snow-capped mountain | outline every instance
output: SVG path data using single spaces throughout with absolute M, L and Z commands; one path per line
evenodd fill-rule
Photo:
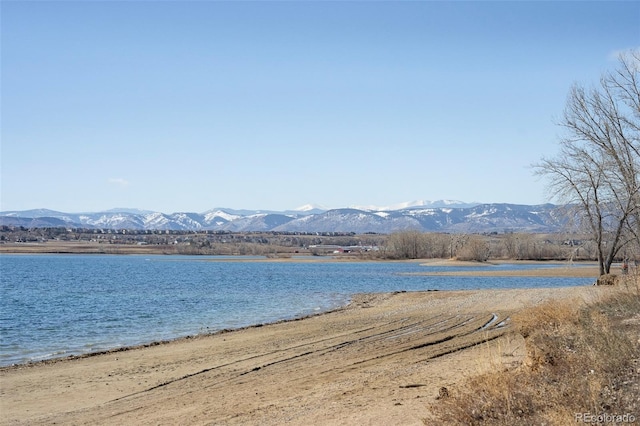
M 472 207 L 481 204 L 478 202 L 470 203 L 454 200 L 439 200 L 435 201 L 419 200 L 414 200 L 416 201 L 405 202 L 384 206 L 377 206 L 373 205 L 363 206 L 352 206 L 351 208 L 368 211 L 389 211 L 402 210 L 410 208 L 420 207 L 441 208 L 445 207 L 462 208 Z
M 213 209 L 203 213 L 166 213 L 119 209 L 111 211 L 91 213 L 67 213 L 44 209 L 0 212 L 0 225 L 32 227 L 76 227 L 110 229 L 199 231 L 204 230 L 238 232 L 263 231 L 286 232 L 323 232 L 388 233 L 409 229 L 431 232 L 471 233 L 490 232 L 555 232 L 567 222 L 561 207 L 550 204 L 532 206 L 509 204 L 479 204 L 470 206 L 460 202 L 421 202 L 408 203 L 402 208 L 350 208 L 321 210 L 314 206 L 310 208 L 283 212 L 240 210 L 221 208 Z
M 324 211 L 328 210 L 330 209 L 326 207 L 321 205 L 315 204 L 306 204 L 304 205 L 294 209 L 294 211 L 301 212 L 305 212 Z

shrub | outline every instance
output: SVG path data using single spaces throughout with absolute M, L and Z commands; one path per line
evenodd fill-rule
M 482 262 L 486 261 L 489 257 L 489 246 L 487 241 L 483 238 L 479 236 L 471 236 L 465 243 L 457 252 L 456 256 L 458 260 L 469 261 L 478 261 Z
M 553 302 L 521 312 L 513 317 L 518 331 L 525 339 L 527 352 L 526 360 L 517 369 L 489 373 L 470 379 L 460 388 L 451 392 L 451 397 L 440 400 L 431 406 L 433 414 L 444 424 L 461 425 L 565 424 L 576 423 L 576 413 L 629 413 L 640 414 L 640 402 L 637 397 L 640 387 L 640 364 L 640 342 L 637 337 L 640 327 L 640 293 L 637 280 L 627 280 L 624 285 L 614 288 L 609 296 L 601 301 L 578 308 L 575 302 Z

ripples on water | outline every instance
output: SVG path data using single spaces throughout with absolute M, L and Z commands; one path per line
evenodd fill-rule
M 581 278 L 489 277 L 459 277 L 409 276 L 402 273 L 464 269 L 470 268 L 426 267 L 414 263 L 371 262 L 363 263 L 328 262 L 306 263 L 245 262 L 228 259 L 222 262 L 199 256 L 42 255 L 0 255 L 1 300 L 0 305 L 0 366 L 76 354 L 92 352 L 285 319 L 321 312 L 346 304 L 353 293 L 368 292 L 495 288 L 546 287 L 590 284 L 594 280 Z M 527 269 L 537 265 L 509 265 L 496 268 Z

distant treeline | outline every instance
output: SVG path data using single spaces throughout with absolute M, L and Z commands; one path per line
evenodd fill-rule
M 47 246 L 57 243 L 67 243 L 80 242 L 98 247 L 98 252 L 119 253 L 119 248 L 135 246 L 143 247 L 148 251 L 167 254 L 235 255 L 291 256 L 296 254 L 356 256 L 368 259 L 401 259 L 450 258 L 462 260 L 485 261 L 491 259 L 532 260 L 592 260 L 597 257 L 596 246 L 584 236 L 561 233 L 551 234 L 512 233 L 470 234 L 426 233 L 416 231 L 406 231 L 389 234 L 360 234 L 335 232 L 313 233 L 204 231 L 200 232 L 167 230 L 108 230 L 73 228 L 32 228 L 0 226 L 0 241 L 4 252 L 11 252 L 11 248 L 23 243 L 35 244 L 40 243 L 45 251 Z M 344 247 L 350 250 L 326 250 L 330 246 Z M 631 257 L 626 253 L 621 253 L 620 259 Z M 356 247 L 368 247 L 361 251 Z M 74 251 L 71 244 L 70 252 Z

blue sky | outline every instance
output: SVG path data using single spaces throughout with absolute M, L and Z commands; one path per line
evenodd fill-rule
M 43 208 L 73 212 L 128 207 L 170 212 L 185 211 L 202 212 L 215 207 L 282 210 L 310 203 L 333 207 L 392 204 L 421 199 L 537 204 L 549 201 L 544 182 L 533 176 L 531 164 L 556 153 L 560 128 L 553 122 L 560 117 L 572 83 L 595 84 L 602 73 L 616 66 L 615 52 L 640 46 L 640 2 L 373 2 L 361 1 L 257 2 L 169 1 L 32 2 L 2 1 L 1 8 L 2 61 L 1 186 L 0 210 Z

